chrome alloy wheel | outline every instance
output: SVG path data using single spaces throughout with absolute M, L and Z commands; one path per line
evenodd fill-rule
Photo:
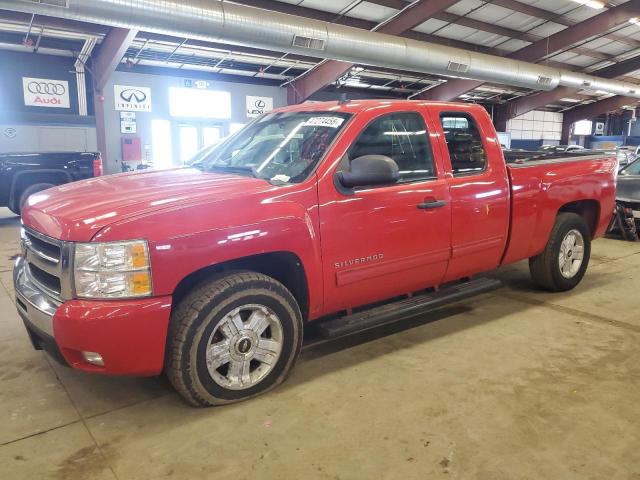
M 580 231 L 572 228 L 565 236 L 560 246 L 559 259 L 559 263 L 560 271 L 563 277 L 569 279 L 573 278 L 579 271 L 582 265 L 584 256 L 584 238 Z
M 257 384 L 268 375 L 279 359 L 283 345 L 283 329 L 280 320 L 272 310 L 262 305 L 250 304 L 236 308 L 223 317 L 212 333 L 207 344 L 206 361 L 208 371 L 214 381 L 223 388 L 234 390 L 244 390 Z

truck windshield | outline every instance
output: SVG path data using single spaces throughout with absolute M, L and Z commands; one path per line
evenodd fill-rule
M 335 112 L 283 112 L 266 115 L 250 124 L 222 143 L 199 154 L 189 162 L 191 166 L 207 171 L 221 171 L 249 175 L 279 183 L 297 183 L 303 181 L 315 167 L 326 151 L 330 144 L 347 122 L 350 114 Z

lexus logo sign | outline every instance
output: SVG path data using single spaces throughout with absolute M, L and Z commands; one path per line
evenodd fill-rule
M 115 109 L 119 111 L 134 111 L 151 112 L 151 93 L 149 88 L 145 87 L 135 87 L 119 85 L 114 85 Z
M 273 97 L 246 96 L 246 114 L 248 118 L 257 117 L 273 109 Z
M 43 79 L 37 78 L 23 77 L 23 85 L 24 101 L 26 106 L 48 107 L 59 108 L 70 108 L 69 91 L 68 82 L 63 80 Z

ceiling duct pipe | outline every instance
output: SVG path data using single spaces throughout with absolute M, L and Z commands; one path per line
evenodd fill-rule
M 640 98 L 640 88 L 630 83 L 604 79 L 540 65 L 410 39 L 226 2 L 208 0 L 0 0 L 0 9 L 4 9 L 164 34 L 182 38 L 190 38 L 300 54 L 360 64 L 465 78 L 541 90 L 551 90 L 560 85 Z

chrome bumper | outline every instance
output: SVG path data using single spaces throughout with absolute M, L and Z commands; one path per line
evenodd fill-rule
M 16 295 L 16 306 L 21 317 L 27 322 L 37 329 L 51 337 L 54 337 L 52 321 L 55 313 L 61 304 L 53 299 L 38 288 L 30 278 L 27 263 L 23 257 L 19 257 L 16 261 L 14 268 L 13 275 L 14 286 Z

